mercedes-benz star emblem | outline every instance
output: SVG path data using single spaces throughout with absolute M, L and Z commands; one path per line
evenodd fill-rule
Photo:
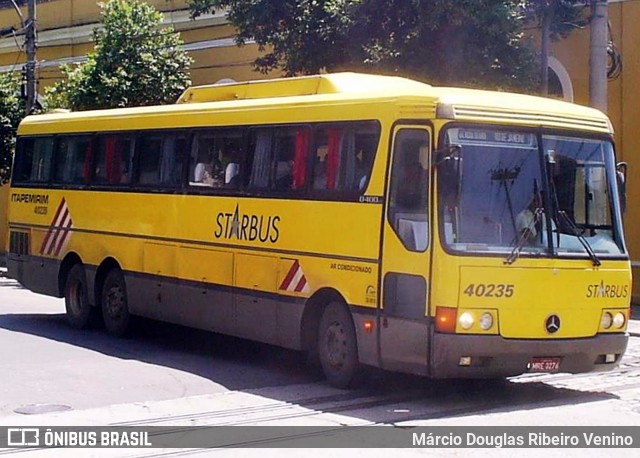
M 546 318 L 545 326 L 548 333 L 552 334 L 557 332 L 560 328 L 560 319 L 557 315 L 553 314 Z

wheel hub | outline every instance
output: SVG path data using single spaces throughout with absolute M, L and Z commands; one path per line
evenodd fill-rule
M 120 288 L 116 287 L 111 287 L 108 292 L 106 299 L 107 311 L 110 317 L 116 320 L 120 319 L 124 305 L 124 300 L 122 292 Z
M 326 352 L 328 361 L 332 366 L 337 367 L 343 366 L 346 359 L 347 340 L 345 331 L 343 327 L 340 323 L 333 323 L 327 330 L 325 343 L 327 352 Z
M 75 282 L 70 286 L 69 297 L 69 306 L 74 314 L 80 314 L 84 297 L 83 296 L 83 291 L 81 287 L 79 282 Z

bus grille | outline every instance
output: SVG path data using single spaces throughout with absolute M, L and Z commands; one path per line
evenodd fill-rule
M 10 231 L 9 248 L 9 252 L 12 254 L 24 255 L 28 255 L 30 251 L 30 235 L 28 232 L 14 231 Z

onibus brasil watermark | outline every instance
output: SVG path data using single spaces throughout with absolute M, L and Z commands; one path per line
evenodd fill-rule
M 43 448 L 224 448 L 232 447 L 255 448 L 640 448 L 640 426 L 597 426 L 585 427 L 513 426 L 500 427 L 492 426 L 460 427 L 434 426 L 435 427 L 385 425 L 313 427 L 304 426 L 137 426 L 62 426 L 28 426 L 0 427 L 0 448 L 30 449 Z

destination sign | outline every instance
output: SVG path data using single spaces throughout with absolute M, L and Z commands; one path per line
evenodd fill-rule
M 499 130 L 493 130 L 473 129 L 461 128 L 459 129 L 451 129 L 449 132 L 453 143 L 472 144 L 490 144 L 496 146 L 507 146 L 534 147 L 535 143 L 535 136 L 529 133 Z

